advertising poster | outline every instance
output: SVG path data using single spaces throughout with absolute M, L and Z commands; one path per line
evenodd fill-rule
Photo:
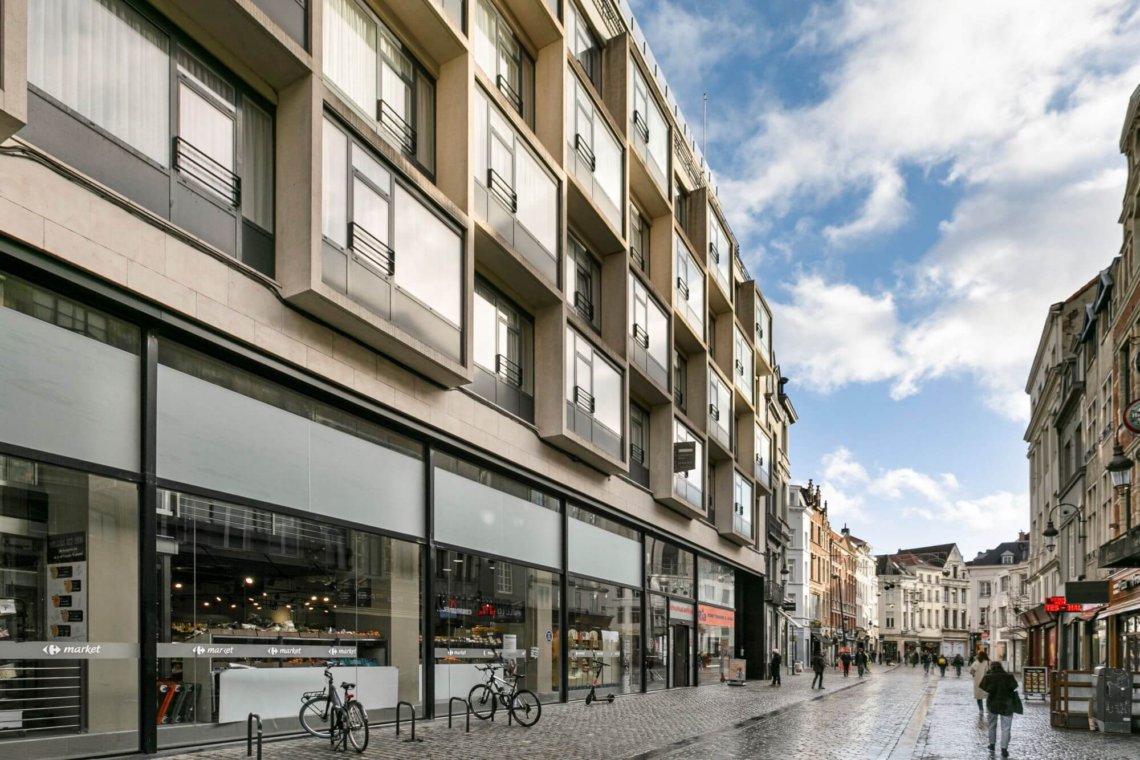
M 84 641 L 87 637 L 87 602 L 86 585 L 87 581 L 86 534 L 81 532 L 52 536 L 48 538 L 47 555 L 48 638 L 52 640 L 69 641 Z

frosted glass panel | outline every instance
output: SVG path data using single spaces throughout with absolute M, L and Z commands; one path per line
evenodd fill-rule
M 462 326 L 462 242 L 461 237 L 397 183 L 395 191 L 396 215 L 396 227 L 394 247 L 396 254 L 395 280 L 398 286 L 428 306 L 456 326 Z
M 557 222 L 558 208 L 556 183 L 527 149 L 517 144 L 516 151 L 516 159 L 518 206 L 517 218 L 535 237 L 551 256 L 557 249 Z
M 556 567 L 560 564 L 560 516 L 557 512 L 443 469 L 435 468 L 435 509 L 434 516 L 435 538 L 439 541 L 533 564 Z
M 121 469 L 137 471 L 140 464 L 139 441 L 140 357 L 8 308 L 0 308 L 0 386 L 6 390 L 0 396 L 0 441 Z
M 422 537 L 424 533 L 424 465 L 420 460 L 267 404 L 161 364 L 158 369 L 158 475 L 162 478 Z
M 577 573 L 636 587 L 641 587 L 641 547 L 639 542 L 576 519 L 568 519 L 568 570 L 572 573 Z
M 596 157 L 596 166 L 595 177 L 604 192 L 615 205 L 621 208 L 622 204 L 622 182 L 623 178 L 622 155 L 622 150 L 616 139 L 612 135 L 602 124 L 602 120 L 599 116 L 595 121 L 594 149 Z
M 323 161 L 322 194 L 322 234 L 331 241 L 343 247 L 347 245 L 347 220 L 348 216 L 347 201 L 347 139 L 343 132 L 326 119 L 323 122 L 323 142 L 322 157 Z

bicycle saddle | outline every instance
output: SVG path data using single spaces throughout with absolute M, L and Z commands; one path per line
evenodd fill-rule
M 346 689 L 350 690 L 355 688 L 356 684 L 354 683 L 342 682 L 341 687 L 342 689 Z

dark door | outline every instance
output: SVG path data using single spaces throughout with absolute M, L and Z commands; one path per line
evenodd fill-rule
M 690 653 L 691 648 L 690 637 L 691 628 L 686 625 L 680 625 L 674 624 L 672 628 L 672 687 L 690 686 L 691 680 Z

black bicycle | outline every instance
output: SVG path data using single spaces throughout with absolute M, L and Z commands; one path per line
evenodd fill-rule
M 523 674 L 517 672 L 513 665 L 507 664 L 501 665 L 492 664 L 485 666 L 475 666 L 479 670 L 487 673 L 486 682 L 474 686 L 469 693 L 468 702 L 473 714 L 479 719 L 484 720 L 492 717 L 500 704 L 505 707 L 516 722 L 525 727 L 533 726 L 541 717 L 541 702 L 534 693 L 524 688 L 520 689 L 518 683 Z M 494 674 L 501 669 L 503 670 L 503 679 Z
M 299 718 L 302 728 L 312 736 L 329 739 L 333 749 L 344 749 L 349 743 L 357 753 L 363 753 L 368 743 L 369 732 L 367 714 L 360 702 L 355 700 L 351 690 L 355 688 L 355 684 L 342 682 L 340 686 L 344 693 L 343 697 L 334 687 L 331 667 L 325 667 L 326 689 L 303 693 Z
M 591 668 L 593 675 L 591 680 L 590 689 L 585 698 L 585 703 L 588 707 L 593 701 L 599 701 L 604 697 L 599 697 L 596 692 L 596 688 L 601 678 L 603 668 L 608 667 L 602 660 L 598 659 L 593 662 Z M 613 703 L 615 699 L 615 695 L 611 693 L 604 698 L 608 703 Z

